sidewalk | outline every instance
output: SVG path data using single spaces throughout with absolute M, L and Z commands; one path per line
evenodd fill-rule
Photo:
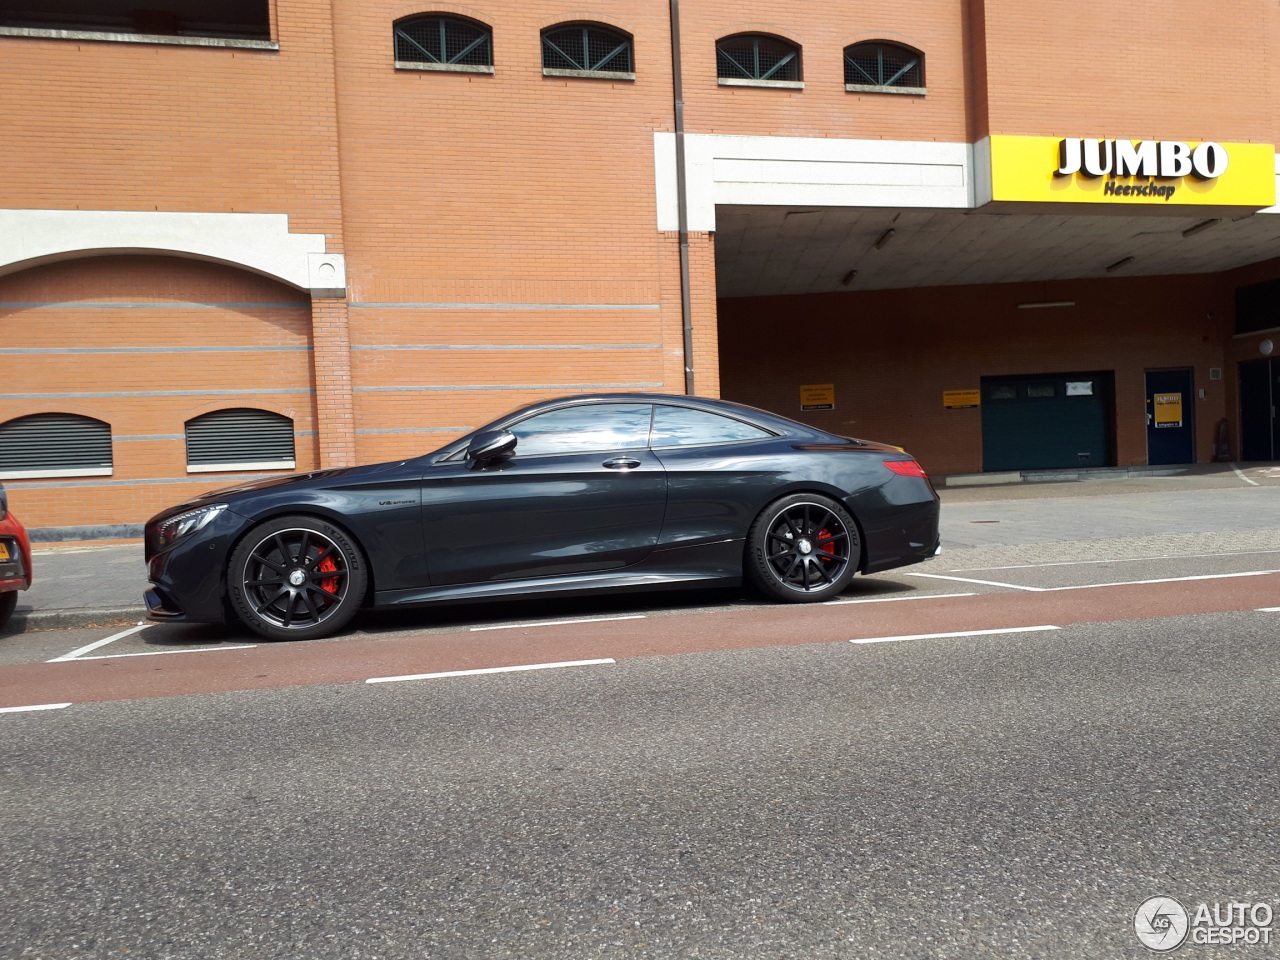
M 1134 536 L 1144 530 L 1156 535 L 1179 526 L 1179 504 L 1170 502 L 1169 493 L 1206 492 L 1206 504 L 1211 504 L 1216 490 L 1234 502 L 1237 491 L 1271 489 L 1275 494 L 1258 503 L 1261 513 L 1241 514 L 1236 525 L 1228 514 L 1236 508 L 1225 505 L 1222 516 L 1200 508 L 1186 523 L 1190 533 L 1193 519 L 1204 529 L 1238 525 L 1263 530 L 1280 528 L 1280 465 L 1249 465 L 1214 464 L 1180 468 L 1178 474 L 1156 473 L 1149 468 L 1088 471 L 1065 479 L 1032 474 L 1015 484 L 1002 475 L 991 475 L 984 485 L 981 474 L 967 477 L 957 486 L 952 478 L 939 478 L 939 492 L 943 502 L 942 526 L 944 550 L 1011 543 L 1019 524 L 1024 539 L 1030 526 L 1044 542 L 1084 539 L 1082 532 L 1090 529 L 1089 514 L 1095 515 L 1092 529 L 1116 536 Z M 148 584 L 141 540 L 33 543 L 33 588 L 19 595 L 17 608 L 4 633 L 67 627 L 131 624 L 146 618 L 142 595 Z M 971 517 L 980 504 L 1000 504 L 1010 524 Z M 1078 501 L 1067 509 L 1060 503 L 1038 509 L 1030 500 Z M 1099 500 L 1095 511 L 1089 511 L 1090 498 L 1137 497 L 1132 501 Z

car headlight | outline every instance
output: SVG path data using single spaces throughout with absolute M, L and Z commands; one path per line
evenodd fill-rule
M 162 522 L 158 528 L 158 548 L 164 549 L 204 528 L 227 508 L 227 504 L 215 504 L 202 507 L 173 516 Z

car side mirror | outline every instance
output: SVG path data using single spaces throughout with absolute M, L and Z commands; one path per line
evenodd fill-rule
M 472 439 L 465 452 L 466 459 L 475 465 L 482 467 L 510 457 L 516 446 L 517 440 L 516 436 L 507 430 L 484 431 Z

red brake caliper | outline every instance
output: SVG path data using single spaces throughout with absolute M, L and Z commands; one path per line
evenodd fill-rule
M 335 595 L 338 591 L 339 581 L 339 577 L 330 577 L 319 581 L 320 588 L 330 594 Z M 336 572 L 338 568 L 335 562 L 331 556 L 326 556 L 316 567 L 317 571 L 324 573 Z
M 825 528 L 818 533 L 817 540 L 817 547 L 829 556 L 835 556 L 835 549 L 832 534 Z

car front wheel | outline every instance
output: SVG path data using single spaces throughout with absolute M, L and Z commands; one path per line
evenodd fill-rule
M 254 632 L 274 640 L 305 640 L 329 635 L 344 627 L 359 610 L 368 580 L 363 556 L 345 531 L 326 521 L 308 516 L 286 516 L 267 521 L 252 529 L 233 552 L 228 569 L 228 588 L 235 614 Z
M 822 602 L 842 592 L 854 576 L 860 556 L 860 542 L 856 525 L 849 513 L 836 501 L 821 495 L 799 494 L 783 498 L 767 507 L 754 522 L 748 534 L 746 565 L 748 578 L 760 591 L 775 599 L 791 602 Z

